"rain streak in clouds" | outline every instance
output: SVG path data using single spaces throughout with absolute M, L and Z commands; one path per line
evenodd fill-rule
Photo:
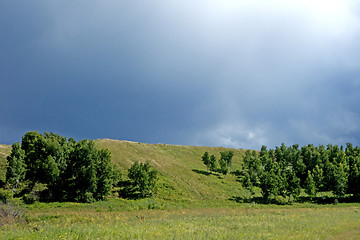
M 21 140 L 21 136 L 28 130 L 50 131 L 81 139 L 111 138 L 153 143 L 218 146 L 259 149 L 263 144 L 272 147 L 282 144 L 344 144 L 349 141 L 356 145 L 360 145 L 360 44 L 360 5 L 355 1 L 313 1 L 307 0 L 245 1 L 223 0 L 179 1 L 62 1 L 52 2 L 40 1 L 32 2 L 8 1 L 0 3 L 0 71 L 1 95 L 0 142 L 8 144 Z

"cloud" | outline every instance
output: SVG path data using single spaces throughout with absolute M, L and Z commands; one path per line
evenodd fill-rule
M 344 144 L 347 138 L 355 144 L 359 143 L 357 123 L 360 119 L 360 111 L 357 105 L 360 99 L 360 68 L 358 39 L 360 35 L 359 4 L 355 1 L 307 1 L 293 0 L 259 1 L 212 0 L 189 2 L 180 1 L 134 2 L 109 0 L 90 3 L 85 1 L 72 2 L 68 1 L 24 4 L 8 3 L 0 13 L 0 26 L 6 34 L 0 40 L 0 69 L 3 91 L 0 97 L 0 106 L 4 114 L 0 121 L 0 140 L 8 144 L 25 131 L 35 129 L 53 131 L 80 138 L 93 138 L 106 137 L 156 143 L 157 142 L 192 145 L 219 145 L 243 148 L 260 148 L 263 144 L 273 146 L 284 143 Z

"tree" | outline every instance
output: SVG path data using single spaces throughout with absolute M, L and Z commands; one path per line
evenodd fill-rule
M 100 149 L 97 153 L 96 163 L 97 185 L 95 196 L 96 199 L 102 199 L 108 194 L 109 194 L 114 183 L 114 179 L 116 181 L 120 176 L 121 175 L 115 176 L 115 174 L 120 174 L 120 172 L 115 172 L 116 170 L 112 167 L 111 162 L 111 153 L 109 150 L 105 149 Z
M 242 174 L 241 181 L 242 185 L 248 190 L 249 190 L 251 195 L 255 194 L 254 193 L 254 187 L 259 185 L 259 178 L 262 173 L 262 160 L 266 162 L 265 158 L 267 157 L 267 151 L 265 146 L 263 146 L 261 151 L 260 154 L 260 159 L 257 155 L 255 151 L 246 150 L 245 155 L 243 158 Z
M 145 197 L 145 196 L 153 194 L 155 192 L 157 179 L 157 174 L 158 174 L 156 170 L 151 168 L 150 163 L 147 161 L 145 164 L 136 162 L 128 169 L 128 176 L 131 181 L 134 188 L 134 189 L 140 193 L 141 197 Z
M 21 146 L 19 142 L 12 144 L 12 150 L 9 156 L 7 157 L 8 165 L 6 173 L 6 181 L 11 185 L 14 192 L 16 192 L 17 189 L 21 181 L 25 179 L 26 168 L 25 159 L 24 161 L 25 156 L 25 152 L 21 148 Z
M 233 157 L 234 153 L 233 151 L 222 151 L 224 152 L 220 152 L 221 156 L 219 161 L 221 169 L 224 175 L 228 172 L 231 174 L 232 157 Z
M 211 173 L 213 171 L 215 171 L 216 167 L 216 159 L 215 155 L 211 155 L 210 158 L 210 169 Z
M 59 177 L 59 173 L 60 173 L 57 165 L 54 159 L 50 154 L 44 161 L 42 165 L 42 167 L 44 174 L 43 178 L 45 183 L 50 184 L 48 185 L 53 185 L 57 182 Z
M 22 139 L 21 148 L 19 143 L 15 148 L 14 153 L 17 148 L 23 152 L 23 158 L 26 168 L 26 173 L 24 179 L 29 182 L 28 191 L 32 191 L 33 187 L 39 183 L 43 184 L 46 188 L 41 194 L 42 198 L 48 200 L 89 202 L 103 199 L 110 191 L 116 177 L 111 166 L 111 155 L 109 151 L 105 149 L 97 149 L 93 141 L 84 140 L 77 142 L 71 137 L 68 142 L 65 137 L 52 133 L 39 134 L 38 132 L 34 131 L 25 133 Z M 11 174 L 11 166 L 8 175 L 10 180 Z M 12 162 L 9 166 L 13 165 Z
M 105 149 L 97 149 L 93 141 L 83 140 L 76 144 L 74 150 L 71 154 L 67 174 L 67 186 L 66 193 L 68 199 L 83 202 L 90 202 L 96 200 L 100 200 L 110 192 L 112 185 L 112 179 L 113 177 L 111 163 L 111 156 L 109 151 Z
M 305 191 L 310 197 L 311 198 L 316 197 L 316 187 L 315 182 L 310 171 L 308 171 L 308 175 L 305 182 Z
M 205 164 L 207 168 L 207 172 L 209 173 L 209 168 L 211 164 L 210 165 L 210 160 L 208 152 L 206 151 L 202 157 L 202 160 L 204 164 Z
M 334 176 L 334 182 L 335 182 L 333 190 L 334 194 L 340 197 L 343 197 L 345 194 L 347 189 L 348 179 L 348 173 L 346 170 L 346 166 L 344 166 L 341 162 L 339 165 L 335 167 Z
M 273 170 L 269 172 L 264 172 L 260 177 L 260 182 L 259 187 L 261 188 L 261 192 L 263 196 L 264 199 L 268 202 L 270 198 L 271 195 L 276 196 L 278 195 L 279 191 L 279 187 L 281 187 L 280 179 L 278 178 L 281 176 L 277 175 Z
M 250 192 L 250 199 L 255 193 L 254 188 L 255 186 L 250 176 L 249 172 L 244 172 L 242 177 L 241 180 L 242 186 Z
M 353 194 L 357 197 L 359 197 L 360 195 L 360 156 L 356 156 L 352 155 L 349 159 L 349 168 L 350 166 L 348 181 L 348 192 Z
M 285 181 L 286 187 L 286 193 L 285 195 L 289 197 L 289 202 L 291 197 L 291 196 L 295 199 L 297 199 L 301 193 L 300 180 L 296 175 L 295 172 L 289 171 L 286 175 L 286 183 Z
M 220 169 L 222 174 L 225 175 L 228 173 L 228 167 L 226 162 L 227 161 L 222 158 L 220 158 L 219 161 Z
M 315 186 L 315 195 L 319 192 L 323 191 L 323 190 L 324 182 L 323 184 L 324 178 L 323 173 L 323 169 L 321 169 L 317 164 L 313 170 L 313 171 L 312 175 Z

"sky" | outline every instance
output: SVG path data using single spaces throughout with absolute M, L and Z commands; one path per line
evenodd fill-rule
M 331 144 L 343 145 L 349 142 L 355 145 L 360 145 L 360 3 L 355 0 L 199 0 L 195 1 L 179 0 L 152 0 L 44 1 L 16 1 L 5 0 L 0 2 L 0 144 L 11 144 L 20 140 L 26 131 L 52 132 L 79 140 L 105 138 L 153 143 L 205 146 L 218 146 L 249 149 L 260 149 L 263 144 L 272 148 L 282 143 L 286 145 Z

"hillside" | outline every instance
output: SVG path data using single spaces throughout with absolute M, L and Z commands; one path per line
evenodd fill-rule
M 100 139 L 95 141 L 98 147 L 110 149 L 113 163 L 119 167 L 125 179 L 127 174 L 127 170 L 135 161 L 144 162 L 148 160 L 154 168 L 156 168 L 159 172 L 158 192 L 157 197 L 161 199 L 175 201 L 185 201 L 210 200 L 225 200 L 240 194 L 240 186 L 234 175 L 228 175 L 224 177 L 221 174 L 215 173 L 208 175 L 206 171 L 206 166 L 202 163 L 201 158 L 205 150 L 219 158 L 221 151 L 231 150 L 235 153 L 233 158 L 232 171 L 240 169 L 242 156 L 246 150 L 233 149 L 218 147 L 201 147 L 159 144 L 151 144 L 105 139 Z M 11 150 L 11 146 L 5 145 L 0 145 L 0 175 L 1 179 L 5 179 L 6 157 Z
M 8 145 L 4 145 L 0 144 L 0 181 L 4 181 L 6 177 L 5 175 L 6 171 L 7 163 L 6 157 L 10 154 L 11 148 L 12 147 Z
M 125 175 L 127 170 L 134 161 L 144 162 L 148 160 L 154 168 L 158 170 L 160 175 L 158 192 L 157 196 L 162 199 L 179 201 L 184 200 L 188 201 L 203 200 L 213 200 L 217 199 L 222 200 L 228 199 L 233 196 L 238 196 L 240 190 L 240 186 L 234 175 L 228 175 L 223 178 L 221 174 L 216 173 L 207 176 L 206 170 L 206 166 L 202 163 L 201 158 L 205 150 L 219 158 L 221 151 L 231 150 L 235 153 L 233 159 L 233 170 L 240 169 L 242 156 L 245 150 L 223 148 L 221 147 L 201 147 L 158 144 L 150 144 L 104 139 L 96 140 L 97 146 L 107 148 L 112 152 L 112 160 L 122 171 Z

